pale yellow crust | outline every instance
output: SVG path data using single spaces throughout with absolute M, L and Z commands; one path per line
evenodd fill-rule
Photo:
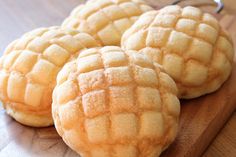
M 121 44 L 124 49 L 132 50 L 136 50 L 146 55 L 154 61 L 162 65 L 165 70 L 175 81 L 179 89 L 179 98 L 194 98 L 216 91 L 229 77 L 232 69 L 234 50 L 232 40 L 228 34 L 221 28 L 218 21 L 211 15 L 207 13 L 203 13 L 200 9 L 190 6 L 182 8 L 174 5 L 165 7 L 157 11 L 151 11 L 143 14 L 133 26 L 124 33 Z
M 52 125 L 51 107 L 52 99 L 52 92 L 56 83 L 56 78 L 57 74 L 64 65 L 66 63 L 77 56 L 81 50 L 86 48 L 100 46 L 94 38 L 86 33 L 81 33 L 72 29 L 56 27 L 51 27 L 49 28 L 40 28 L 27 33 L 20 38 L 10 44 L 6 49 L 3 56 L 0 59 L 0 99 L 3 103 L 8 113 L 18 121 L 24 124 L 31 126 L 43 127 Z
M 162 71 L 159 65 L 155 64 L 144 55 L 131 51 L 125 51 L 118 47 L 111 47 L 95 48 L 82 51 L 77 59 L 71 62 L 67 63 L 59 73 L 57 79 L 57 84 L 53 93 L 53 98 L 52 113 L 56 129 L 65 142 L 69 146 L 83 157 L 158 157 L 174 140 L 177 134 L 180 109 L 180 103 L 177 97 L 177 88 L 174 82 L 166 73 Z
M 138 18 L 142 13 L 152 10 L 153 9 L 142 0 L 88 0 L 86 4 L 80 5 L 73 10 L 68 18 L 63 22 L 62 26 L 76 29 L 82 32 L 88 33 L 92 35 L 99 41 L 104 45 L 115 45 L 119 46 L 120 44 L 121 37 L 125 30 L 129 28 Z
M 8 105 L 4 105 L 6 106 L 6 112 L 17 121 L 22 124 L 32 127 L 45 127 L 50 126 L 54 124 L 53 122 L 51 113 L 39 115 L 36 114 L 38 113 L 27 113 L 23 112 L 20 110 L 15 110 L 9 106 Z

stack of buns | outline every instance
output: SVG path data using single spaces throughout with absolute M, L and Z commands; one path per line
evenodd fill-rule
M 167 6 L 159 10 L 155 10 L 142 0 L 90 0 L 85 4 L 79 5 L 63 23 L 61 27 L 40 28 L 27 33 L 9 45 L 0 59 L 0 98 L 7 113 L 17 121 L 28 126 L 41 127 L 49 126 L 54 124 L 59 134 L 67 145 L 83 157 L 157 157 L 173 142 L 177 134 L 180 111 L 180 105 L 179 98 L 191 99 L 216 91 L 229 77 L 232 69 L 234 52 L 231 38 L 221 27 L 218 22 L 213 16 L 194 7 Z

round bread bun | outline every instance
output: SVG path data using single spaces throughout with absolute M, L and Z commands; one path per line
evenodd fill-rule
M 119 46 L 120 44 L 121 37 L 125 30 L 131 26 L 138 18 L 144 12 L 152 10 L 152 8 L 146 4 L 143 0 L 88 0 L 86 4 L 80 5 L 74 9 L 69 17 L 63 22 L 62 26 L 76 29 L 82 32 L 88 33 L 92 35 L 103 45 L 115 45 Z
M 136 157 L 140 156 L 145 157 L 156 157 L 173 142 L 176 136 L 180 111 L 180 103 L 176 95 L 178 93 L 176 85 L 172 79 L 165 73 L 161 69 L 157 64 L 155 64 L 144 55 L 129 51 L 124 51 L 118 47 L 111 46 L 100 48 L 93 48 L 82 51 L 77 59 L 71 62 L 67 63 L 57 76 L 57 84 L 53 93 L 53 98 L 52 113 L 56 129 L 68 146 L 84 157 Z
M 156 11 L 151 11 L 142 15 L 136 23 L 129 29 L 125 32 L 122 38 L 122 48 L 129 50 L 136 50 L 140 53 L 145 54 L 154 61 L 162 65 L 166 72 L 173 78 L 177 85 L 179 90 L 179 97 L 188 99 L 190 98 L 194 98 L 216 91 L 227 79 L 230 75 L 232 67 L 234 52 L 232 40 L 228 34 L 226 34 L 220 26 L 218 21 L 211 15 L 207 13 L 203 13 L 200 9 L 189 6 L 183 8 L 174 5 L 165 7 L 163 9 Z
M 100 46 L 93 37 L 85 33 L 81 33 L 75 30 L 69 29 L 62 29 L 59 27 L 51 27 L 49 28 L 40 28 L 27 33 L 20 38 L 9 45 L 0 60 L 0 98 L 6 110 L 6 112 L 19 122 L 28 126 L 41 127 L 52 125 L 53 123 L 51 112 L 52 94 L 53 89 L 56 83 L 56 77 L 58 72 L 64 65 L 67 62 L 78 55 L 79 51 L 85 48 Z

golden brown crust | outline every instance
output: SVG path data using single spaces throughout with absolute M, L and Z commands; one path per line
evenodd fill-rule
M 40 28 L 27 33 L 17 40 L 11 43 L 6 49 L 0 60 L 0 100 L 4 103 L 8 113 L 18 121 L 28 125 L 37 126 L 47 126 L 52 123 L 51 111 L 52 95 L 52 90 L 54 89 L 57 74 L 64 64 L 78 55 L 80 50 L 91 47 L 100 46 L 93 37 L 85 33 L 81 33 L 75 30 L 69 29 L 63 29 L 59 27 L 51 27 L 49 28 Z
M 121 37 L 125 30 L 131 26 L 137 19 L 141 14 L 152 9 L 151 7 L 147 5 L 144 1 L 140 0 L 89 0 L 86 4 L 80 5 L 72 11 L 71 15 L 63 22 L 62 26 L 65 27 L 74 28 L 82 32 L 88 33 L 92 35 L 104 45 L 120 45 L 120 41 Z
M 179 95 L 180 98 L 194 98 L 217 90 L 229 76 L 231 72 L 233 61 L 234 51 L 231 38 L 221 28 L 218 21 L 211 15 L 207 13 L 203 13 L 200 9 L 188 6 L 183 8 L 176 6 L 168 6 L 158 11 L 151 11 L 142 15 L 136 23 L 129 29 L 125 32 L 122 38 L 122 47 L 126 49 L 136 50 L 148 56 L 156 62 L 161 64 L 165 70 L 176 82 L 180 92 Z
M 180 105 L 177 96 L 177 88 L 173 80 L 149 59 L 145 56 L 132 51 L 125 51 L 118 47 L 112 47 L 94 48 L 82 51 L 77 60 L 67 63 L 57 76 L 57 84 L 53 93 L 53 99 L 52 112 L 56 129 L 66 143 L 83 157 L 111 156 L 134 157 L 150 157 L 159 156 L 162 151 L 172 143 L 176 136 L 180 111 Z

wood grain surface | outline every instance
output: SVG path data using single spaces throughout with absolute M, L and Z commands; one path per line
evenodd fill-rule
M 176 140 L 166 152 L 161 157 L 195 157 L 200 156 L 205 148 L 209 145 L 202 157 L 236 157 L 236 112 L 226 124 L 226 121 L 235 110 L 236 94 L 236 64 L 232 75 L 221 89 L 214 93 L 200 98 L 189 101 L 182 101 L 182 107 L 180 125 L 180 131 Z M 9 42 L 20 36 L 24 33 L 38 27 L 55 25 L 59 25 L 62 21 L 76 5 L 86 0 L 0 0 L 0 51 L 2 52 Z M 50 157 L 54 156 L 61 157 L 74 157 L 78 155 L 66 146 L 58 135 L 53 127 L 38 129 L 24 126 L 16 122 L 6 114 L 0 104 L 0 157 Z M 225 0 L 226 7 L 222 14 L 217 16 L 223 27 L 230 31 L 234 41 L 234 45 L 236 45 L 236 11 L 235 0 Z M 171 3 L 171 0 L 147 0 L 152 4 L 158 5 L 158 7 Z M 211 12 L 215 9 L 211 6 L 207 7 L 198 5 Z M 184 3 L 180 5 L 189 5 Z M 219 131 L 219 134 L 215 137 Z M 214 139 L 211 144 L 212 139 Z

